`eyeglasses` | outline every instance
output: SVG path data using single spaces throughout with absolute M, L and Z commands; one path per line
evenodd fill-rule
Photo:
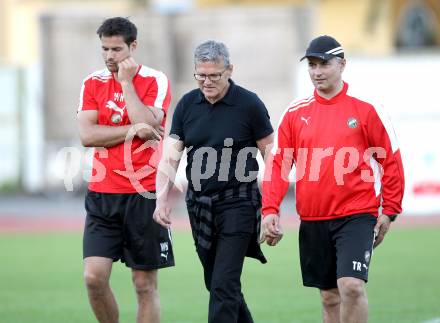
M 194 74 L 194 78 L 198 81 L 205 81 L 207 77 L 210 81 L 215 82 L 220 80 L 223 74 L 227 69 L 226 69 L 222 71 L 223 72 L 212 74 L 208 74 L 210 75 L 196 73 Z

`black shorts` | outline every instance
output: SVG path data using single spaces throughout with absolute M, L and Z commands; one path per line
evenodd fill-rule
M 88 191 L 85 200 L 85 206 L 87 213 L 85 224 L 83 242 L 83 257 L 97 256 L 110 258 L 114 261 L 120 260 L 128 267 L 140 270 L 152 270 L 167 267 L 174 266 L 174 260 L 171 236 L 171 232 L 158 224 L 152 219 L 156 203 L 156 199 L 148 199 L 137 193 L 127 194 L 100 193 Z
M 315 287 L 322 289 L 329 289 L 337 287 L 337 279 L 344 277 L 353 277 L 368 281 L 368 271 L 373 251 L 374 233 L 374 228 L 377 221 L 373 215 L 369 214 L 357 214 L 334 220 L 320 221 L 302 221 L 300 225 L 299 236 L 300 261 L 304 286 Z

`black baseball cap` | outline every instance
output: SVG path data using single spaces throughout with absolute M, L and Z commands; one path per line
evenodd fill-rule
M 323 35 L 316 38 L 311 41 L 306 51 L 305 56 L 301 58 L 300 62 L 301 61 L 306 58 L 311 57 L 316 57 L 326 61 L 336 57 L 344 58 L 344 51 L 341 45 L 337 40 L 332 37 L 327 35 Z

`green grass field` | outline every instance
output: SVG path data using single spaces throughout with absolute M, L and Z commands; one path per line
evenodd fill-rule
M 29 234 L 25 235 L 4 235 L 0 237 L 0 322 L 5 323 L 95 322 L 88 304 L 82 279 L 81 234 Z M 395 229 L 390 232 L 384 244 L 375 251 L 372 262 L 368 287 L 370 310 L 370 322 L 425 322 L 440 318 L 440 229 Z M 256 322 L 266 323 L 291 322 L 321 322 L 318 290 L 302 287 L 298 258 L 296 232 L 287 232 L 285 237 L 276 248 L 264 247 L 269 263 L 264 266 L 251 259 L 246 261 L 242 282 L 245 295 Z M 189 233 L 179 232 L 174 234 L 174 243 L 177 267 L 160 271 L 160 287 L 162 310 L 162 322 L 183 323 L 206 322 L 208 295 L 204 289 L 201 268 L 195 254 L 193 244 Z M 132 289 L 129 270 L 119 263 L 114 266 L 112 282 L 120 307 L 121 322 L 135 322 L 135 297 Z

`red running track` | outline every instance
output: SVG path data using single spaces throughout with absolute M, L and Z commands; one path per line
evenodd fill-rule
M 9 215 L 0 215 L 0 233 L 36 233 L 65 232 L 82 232 L 84 224 L 84 218 L 76 216 L 66 217 L 68 216 L 48 216 L 28 217 Z M 418 216 L 402 215 L 391 225 L 396 228 L 421 228 L 440 227 L 440 215 Z M 172 218 L 172 229 L 178 231 L 188 231 L 190 227 L 187 216 L 176 216 Z M 282 218 L 283 229 L 296 229 L 300 223 L 296 216 L 286 216 Z

